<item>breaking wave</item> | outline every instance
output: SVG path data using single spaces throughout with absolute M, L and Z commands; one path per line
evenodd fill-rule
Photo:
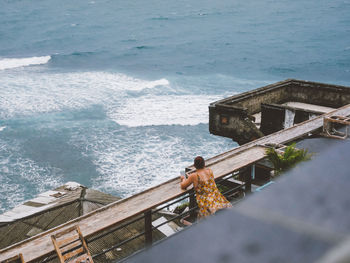
M 127 99 L 125 102 L 116 109 L 111 109 L 108 114 L 110 118 L 119 124 L 131 127 L 147 126 L 168 125 L 197 125 L 201 123 L 208 123 L 208 105 L 212 102 L 222 98 L 221 96 L 209 95 L 164 95 L 160 96 L 146 96 Z
M 43 56 L 39 57 L 19 58 L 6 58 L 0 59 L 0 70 L 10 69 L 15 68 L 27 66 L 36 65 L 46 64 L 51 58 L 51 56 Z
M 0 80 L 2 84 L 2 89 L 0 111 L 0 117 L 4 119 L 19 115 L 23 116 L 39 113 L 86 108 L 92 105 L 102 105 L 109 112 L 109 108 L 114 108 L 128 97 L 128 92 L 139 92 L 145 89 L 151 89 L 155 88 L 164 89 L 169 85 L 168 79 L 161 79 L 150 81 L 131 77 L 124 74 L 101 72 L 86 72 L 64 73 L 36 73 L 24 71 L 22 74 L 16 74 L 16 77 L 10 74 L 0 74 Z

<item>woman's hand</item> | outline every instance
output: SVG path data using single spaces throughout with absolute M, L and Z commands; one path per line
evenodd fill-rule
M 193 183 L 193 176 L 188 176 L 190 177 L 186 178 L 182 175 L 180 177 L 180 185 L 183 190 L 185 190 L 189 185 Z

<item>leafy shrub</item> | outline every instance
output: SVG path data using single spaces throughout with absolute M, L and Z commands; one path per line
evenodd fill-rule
M 308 154 L 308 151 L 304 149 L 299 149 L 295 148 L 295 143 L 292 144 L 286 147 L 285 151 L 283 153 L 279 153 L 273 148 L 268 148 L 266 151 L 267 157 L 272 164 L 273 164 L 276 175 L 278 175 L 282 172 L 294 166 L 299 162 L 308 160 L 311 158 L 311 154 Z

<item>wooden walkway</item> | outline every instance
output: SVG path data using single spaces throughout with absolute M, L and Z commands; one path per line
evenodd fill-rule
M 185 191 L 181 190 L 179 185 L 180 181 L 178 175 L 177 177 L 164 183 L 133 196 L 113 203 L 48 231 L 42 233 L 34 237 L 13 245 L 0 251 L 0 261 L 22 252 L 25 261 L 29 262 L 46 255 L 54 251 L 54 248 L 50 236 L 74 225 L 79 225 L 83 236 L 86 238 L 113 226 L 117 225 L 135 216 L 184 194 Z M 214 172 L 216 178 L 222 177 L 242 168 L 250 165 L 264 158 L 265 154 L 265 147 L 259 146 L 268 143 L 278 143 L 282 144 L 293 140 L 318 129 L 323 126 L 323 116 L 340 115 L 346 116 L 350 114 L 350 104 L 337 110 L 279 132 L 264 137 L 207 160 L 207 164 Z

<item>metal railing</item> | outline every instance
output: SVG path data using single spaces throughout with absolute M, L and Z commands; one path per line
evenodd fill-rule
M 152 246 L 154 243 L 166 238 L 164 234 L 156 234 L 157 230 L 162 226 L 179 219 L 188 217 L 195 221 L 198 209 L 193 189 L 183 193 L 182 195 L 161 204 L 155 208 L 144 211 L 136 212 L 132 218 L 125 222 L 121 222 L 119 225 L 106 229 L 86 238 L 87 244 L 95 262 L 101 262 L 112 261 L 116 262 L 122 260 L 143 249 Z M 221 192 L 230 200 L 234 201 L 233 195 L 237 195 L 236 202 L 242 199 L 246 193 L 251 193 L 251 166 L 249 166 L 218 179 L 216 179 L 216 184 L 221 188 L 220 186 L 225 186 L 225 190 Z M 182 203 L 186 200 L 188 203 L 188 209 L 178 214 L 172 213 L 166 220 L 155 226 L 152 225 L 153 218 L 160 217 L 163 211 L 169 211 L 169 208 Z M 50 255 L 34 261 L 39 263 L 56 262 L 57 258 L 56 253 L 51 253 Z M 129 237 L 122 233 L 127 228 L 132 229 L 133 235 Z M 128 252 L 123 254 L 120 247 L 130 246 Z M 240 184 L 233 180 L 236 176 L 240 176 Z M 110 243 L 117 238 L 120 241 Z M 137 240 L 138 245 L 132 245 Z
M 103 256 L 112 251 L 117 250 L 131 242 L 137 239 L 143 238 L 144 244 L 139 250 L 151 246 L 154 242 L 153 233 L 162 226 L 181 218 L 189 217 L 193 219 L 196 218 L 197 209 L 198 207 L 195 200 L 195 194 L 193 190 L 186 192 L 181 196 L 175 199 L 162 204 L 155 209 L 151 209 L 139 213 L 135 213 L 135 218 L 116 227 L 109 229 L 106 231 L 86 240 L 89 247 L 95 242 L 101 240 L 107 236 L 112 234 L 143 220 L 143 231 L 138 232 L 138 233 L 96 253 L 92 256 L 95 261 L 106 260 Z M 250 169 L 246 168 L 244 172 L 250 176 L 244 176 L 245 181 L 238 185 L 231 181 L 230 181 L 233 177 L 237 176 L 237 172 L 216 180 L 217 185 L 226 185 L 226 190 L 222 194 L 231 199 L 234 194 L 242 193 L 237 200 L 238 200 L 245 196 L 245 193 L 249 193 L 251 190 L 251 182 Z M 152 217 L 163 211 L 165 211 L 176 204 L 180 203 L 185 200 L 188 200 L 189 206 L 186 210 L 179 214 L 175 215 L 156 226 L 152 226 Z M 227 187 L 227 185 L 231 185 L 235 187 Z M 132 252 L 134 253 L 138 251 L 137 250 Z

